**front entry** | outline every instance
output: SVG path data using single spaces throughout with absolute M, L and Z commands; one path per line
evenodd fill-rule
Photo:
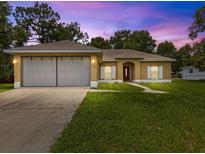
M 130 81 L 130 67 L 128 66 L 124 66 L 123 69 L 123 81 Z

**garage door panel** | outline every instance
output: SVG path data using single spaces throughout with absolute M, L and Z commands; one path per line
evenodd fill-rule
M 58 86 L 89 86 L 90 82 L 90 58 L 88 57 L 58 57 Z
M 23 57 L 23 86 L 56 86 L 56 58 L 50 57 Z
M 76 86 L 89 86 L 90 84 L 90 57 L 23 57 L 23 86 Z

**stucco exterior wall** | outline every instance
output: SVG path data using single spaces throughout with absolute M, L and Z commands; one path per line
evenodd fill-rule
M 166 79 L 171 79 L 171 62 L 152 62 L 142 61 L 141 64 L 141 80 L 146 80 L 147 78 L 147 67 L 150 66 L 163 66 L 163 79 L 168 80 Z
M 163 66 L 163 79 L 168 80 L 172 79 L 171 78 L 171 62 L 151 62 L 136 60 L 137 59 L 133 60 L 121 59 L 115 62 L 104 62 L 99 65 L 102 66 L 111 66 L 115 65 L 116 67 L 116 80 L 123 80 L 123 65 L 126 63 L 133 63 L 134 65 L 134 71 L 133 69 L 134 76 L 133 80 L 147 80 L 147 66 Z
M 102 62 L 102 57 L 100 54 L 94 53 L 22 53 L 20 54 L 15 54 L 14 57 L 15 61 L 16 59 L 16 63 L 14 65 L 14 75 L 15 87 L 19 87 L 21 85 L 22 81 L 22 56 L 89 56 L 91 59 L 90 81 L 91 88 L 92 87 L 97 87 L 98 82 L 100 79 L 100 66 L 116 66 L 116 77 L 115 81 L 120 82 L 124 81 L 123 80 L 123 65 L 126 63 L 134 63 L 133 78 L 134 81 L 147 80 L 147 66 L 163 66 L 163 79 L 166 80 L 170 80 L 171 78 L 171 62 L 153 62 L 141 61 L 138 59 L 118 59 L 118 61 L 104 62 Z
M 97 83 L 98 78 L 99 80 L 99 67 L 100 55 L 96 54 L 84 53 L 22 53 L 20 54 L 16 54 L 15 53 L 14 58 L 16 62 L 14 65 L 14 85 L 16 88 L 21 86 L 22 82 L 22 57 L 25 56 L 58 56 L 87 56 L 91 57 L 91 67 L 90 74 L 91 86 L 95 86 L 96 88 Z
M 22 73 L 21 75 L 22 70 L 21 72 L 22 68 L 21 64 L 22 66 L 21 56 L 17 55 L 14 55 L 15 62 L 14 65 L 14 87 L 20 87 L 21 83 L 21 77 Z

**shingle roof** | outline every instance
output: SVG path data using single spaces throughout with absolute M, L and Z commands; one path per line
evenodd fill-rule
M 102 49 L 103 55 L 103 61 L 114 61 L 120 59 L 141 59 L 143 61 L 175 61 L 175 59 L 170 58 L 148 53 L 138 51 L 127 49 Z
M 114 61 L 120 59 L 140 59 L 143 61 L 175 61 L 174 59 L 166 57 L 156 55 L 138 51 L 133 50 L 129 49 L 100 49 L 93 47 L 85 45 L 83 45 L 79 43 L 75 43 L 69 40 L 62 40 L 64 41 L 59 41 L 43 44 L 34 45 L 21 47 L 4 50 L 4 52 L 9 53 L 16 53 L 20 52 L 24 53 L 33 52 L 33 53 L 44 52 L 48 53 L 52 52 L 103 52 L 103 61 Z
M 21 51 L 26 50 L 36 50 L 34 51 L 43 50 L 100 50 L 97 48 L 85 45 L 79 43 L 75 43 L 69 40 L 62 40 L 64 41 L 59 41 L 53 42 L 42 44 L 27 46 L 15 48 L 12 48 L 4 51 L 16 51 L 23 50 Z

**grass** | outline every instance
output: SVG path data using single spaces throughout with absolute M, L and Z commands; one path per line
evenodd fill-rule
M 176 80 L 172 83 L 166 84 L 144 84 L 150 87 L 159 90 L 166 90 L 170 92 L 166 94 L 130 93 L 88 93 L 84 100 L 76 112 L 71 122 L 67 125 L 58 139 L 51 149 L 51 152 L 205 152 L 205 138 L 204 134 L 205 130 L 205 81 L 186 81 Z
M 4 84 L 6 83 L 2 84 L 0 84 L 0 93 L 13 89 L 13 84 L 9 83 Z
M 114 90 L 129 91 L 140 91 L 144 90 L 142 88 L 130 85 L 121 83 L 101 83 L 98 85 L 98 89 L 103 90 Z

